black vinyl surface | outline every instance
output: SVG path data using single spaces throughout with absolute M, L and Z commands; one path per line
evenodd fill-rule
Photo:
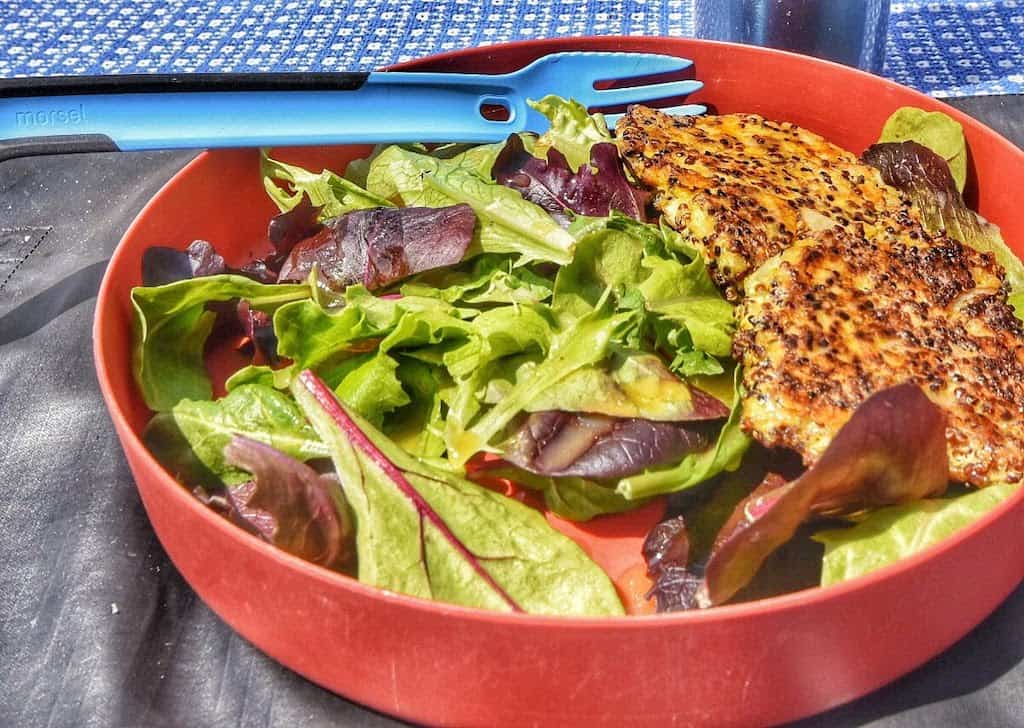
M 391 726 L 399 724 L 323 690 L 272 661 L 235 634 L 198 599 L 169 562 L 151 531 L 98 390 L 92 363 L 91 330 L 96 292 L 108 259 L 122 233 L 141 207 L 192 155 L 170 152 L 145 154 L 103 154 L 23 159 L 0 163 L 0 561 L 0 726 L 73 726 L 83 728 L 121 726 Z M 803 728 L 970 726 L 977 728 L 1024 726 L 1024 587 L 1020 587 L 984 623 L 947 652 L 893 684 L 851 704 L 800 723 Z M 956 104 L 1024 146 L 1024 96 L 961 99 Z M 970 574 L 950 574 L 950 589 L 970 589 Z

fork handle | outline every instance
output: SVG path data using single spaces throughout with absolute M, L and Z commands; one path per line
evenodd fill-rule
M 375 72 L 366 74 L 220 74 L 0 80 L 0 159 L 31 153 L 52 153 L 53 149 L 75 150 L 75 140 L 87 139 L 91 151 L 106 138 L 112 148 L 124 151 L 226 147 L 403 142 L 487 142 L 503 140 L 511 132 L 524 130 L 528 107 L 503 75 Z M 480 112 L 485 103 L 508 107 L 511 117 L 505 121 L 488 120 Z

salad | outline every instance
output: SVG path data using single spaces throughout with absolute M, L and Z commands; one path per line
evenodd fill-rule
M 913 382 L 880 388 L 855 406 L 815 453 L 774 446 L 747 422 L 752 400 L 747 357 L 734 357 L 752 280 L 765 282 L 788 252 L 772 253 L 741 286 L 696 232 L 670 207 L 679 180 L 651 181 L 602 118 L 570 100 L 549 96 L 533 105 L 552 121 L 550 130 L 485 145 L 384 145 L 339 173 L 301 169 L 263 152 L 260 174 L 280 213 L 269 221 L 270 254 L 234 269 L 209 241 L 195 241 L 184 250 L 152 246 L 143 257 L 143 285 L 131 291 L 135 320 L 134 375 L 145 404 L 155 413 L 143 436 L 151 452 L 195 497 L 252 534 L 290 553 L 382 589 L 479 608 L 544 614 L 601 615 L 699 608 L 852 578 L 920 550 L 992 509 L 1020 486 L 1012 477 L 977 488 L 950 484 L 944 411 Z M 1021 265 L 992 228 L 962 203 L 965 145 L 955 121 L 907 109 L 894 116 L 869 160 L 920 224 L 979 249 L 1004 271 L 1010 292 L 1024 289 Z M 585 549 L 551 523 L 612 519 L 646 506 L 658 514 L 636 560 L 646 575 L 640 592 L 619 588 Z

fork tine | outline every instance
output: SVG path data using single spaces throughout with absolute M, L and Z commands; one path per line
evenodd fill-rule
M 687 104 L 676 106 L 663 108 L 658 110 L 664 113 L 671 115 L 704 115 L 707 111 L 707 107 L 701 104 Z M 623 116 L 622 112 L 613 114 L 604 114 L 604 118 L 610 129 L 614 127 Z
M 574 54 L 602 62 L 599 67 L 601 75 L 594 80 L 605 80 L 679 72 L 685 70 L 693 65 L 692 60 L 663 54 L 619 52 L 580 52 Z
M 703 84 L 699 81 L 693 80 L 686 80 L 613 89 L 596 90 L 593 105 L 605 105 L 609 106 L 648 102 L 661 99 L 688 95 L 702 88 Z
M 692 66 L 693 62 L 688 59 L 659 54 L 619 52 L 584 51 L 554 53 L 536 60 L 518 73 L 529 75 L 555 72 L 561 75 L 567 74 L 573 77 L 574 82 L 588 85 L 601 80 L 610 80 L 683 71 Z

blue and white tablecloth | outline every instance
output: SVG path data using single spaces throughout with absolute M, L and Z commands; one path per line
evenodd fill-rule
M 440 51 L 520 39 L 571 35 L 616 34 L 693 36 L 692 0 L 325 0 L 315 3 L 292 0 L 83 0 L 0 0 L 0 76 L 153 72 L 305 70 L 363 70 Z M 1024 0 L 934 0 L 930 2 L 893 2 L 890 16 L 885 76 L 939 97 L 1024 92 Z

